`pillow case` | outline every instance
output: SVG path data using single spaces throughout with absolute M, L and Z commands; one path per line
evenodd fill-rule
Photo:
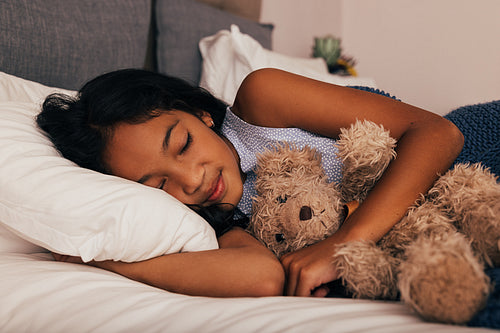
M 198 43 L 202 37 L 211 35 L 222 29 L 228 29 L 231 24 L 237 24 L 242 30 L 255 38 L 266 48 L 271 48 L 271 34 L 274 26 L 267 24 L 260 24 L 231 14 L 193 0 L 157 0 L 155 5 L 157 36 L 157 63 L 158 71 L 165 74 L 175 76 L 189 81 L 194 84 L 198 84 L 201 71 L 201 57 L 198 47 Z
M 13 234 L 34 244 L 55 252 L 83 257 L 83 261 L 112 259 L 126 261 L 143 260 L 167 253 L 213 249 L 218 247 L 214 231 L 205 220 L 174 198 L 162 191 L 119 178 L 84 169 L 61 157 L 50 141 L 35 124 L 35 117 L 40 109 L 39 103 L 10 101 L 0 103 L 0 225 L 7 229 L 0 232 L 9 241 L 4 244 L 14 244 L 11 248 L 1 248 L 4 252 L 24 250 L 33 251 L 32 247 L 13 243 Z M 42 97 L 30 96 L 35 100 Z M 31 82 L 23 81 L 29 87 Z M 16 83 L 22 85 L 22 79 Z
M 10 0 L 0 2 L 0 20 L 1 24 L 0 45 L 0 70 L 11 74 L 48 85 L 72 89 L 76 89 L 89 79 L 109 71 L 129 67 L 142 68 L 145 64 L 151 13 L 151 0 L 88 0 L 84 1 L 72 0 L 36 0 L 24 1 Z
M 267 50 L 249 35 L 242 33 L 237 25 L 232 25 L 230 31 L 222 30 L 212 36 L 206 37 L 200 40 L 199 46 L 203 59 L 200 85 L 228 104 L 232 104 L 238 88 L 245 77 L 254 70 L 269 67 L 281 69 L 290 72 L 323 81 L 341 85 L 358 85 L 375 87 L 374 80 L 367 78 L 338 76 L 329 74 L 325 60 L 321 58 L 306 58 L 294 57 Z
M 21 102 L 42 103 L 46 96 L 52 93 L 61 93 L 69 95 L 75 95 L 76 91 L 67 90 L 53 87 L 49 87 L 39 83 L 23 79 L 0 71 L 0 102 L 14 101 Z

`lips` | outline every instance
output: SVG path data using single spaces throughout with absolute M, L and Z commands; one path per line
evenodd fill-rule
M 209 191 L 209 195 L 207 199 L 207 202 L 216 202 L 221 198 L 223 194 L 225 189 L 225 185 L 221 174 L 220 173 L 215 183 L 211 188 Z

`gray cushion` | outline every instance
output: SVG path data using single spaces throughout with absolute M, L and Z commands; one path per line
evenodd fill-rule
M 85 81 L 105 72 L 126 67 L 143 68 L 146 56 L 147 41 L 151 12 L 150 0 L 8 0 L 0 0 L 0 71 L 49 85 L 70 89 L 79 88 Z
M 271 37 L 273 26 L 261 24 L 241 18 L 220 10 L 192 0 L 156 0 L 157 49 L 157 60 L 158 72 L 179 77 L 198 85 L 201 71 L 201 55 L 199 51 L 198 44 L 201 38 L 214 34 L 223 29 L 229 30 L 232 23 L 239 26 L 241 31 L 251 36 L 261 43 L 264 48 L 271 49 Z

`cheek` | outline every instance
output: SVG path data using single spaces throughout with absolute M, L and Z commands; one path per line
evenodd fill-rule
M 164 191 L 168 194 L 175 198 L 181 202 L 185 204 L 197 204 L 194 202 L 190 202 L 190 198 L 184 195 L 183 191 L 181 191 L 177 190 L 174 186 L 170 186 L 169 188 L 165 188 Z
M 112 174 L 129 180 L 136 181 L 142 176 L 147 169 L 153 166 L 154 162 L 154 158 L 146 151 L 126 149 L 116 147 L 114 150 L 110 150 L 105 156 L 104 161 Z

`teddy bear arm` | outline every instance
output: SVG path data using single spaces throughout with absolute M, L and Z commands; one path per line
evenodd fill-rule
M 338 156 L 342 161 L 342 183 L 341 181 L 342 196 L 347 202 L 355 200 L 360 201 L 364 200 L 367 192 L 371 189 L 387 167 L 390 162 L 396 155 L 395 150 L 396 142 L 383 127 L 376 124 L 370 121 L 361 121 L 357 120 L 349 129 L 342 129 L 337 145 L 339 151 Z
M 396 299 L 397 295 L 396 282 L 396 271 L 399 261 L 397 258 L 390 256 L 388 252 L 381 249 L 372 242 L 364 241 L 354 241 L 338 245 L 334 257 L 334 261 L 339 277 L 346 288 L 348 292 L 352 293 L 354 297 L 374 299 L 378 298 L 387 299 Z

